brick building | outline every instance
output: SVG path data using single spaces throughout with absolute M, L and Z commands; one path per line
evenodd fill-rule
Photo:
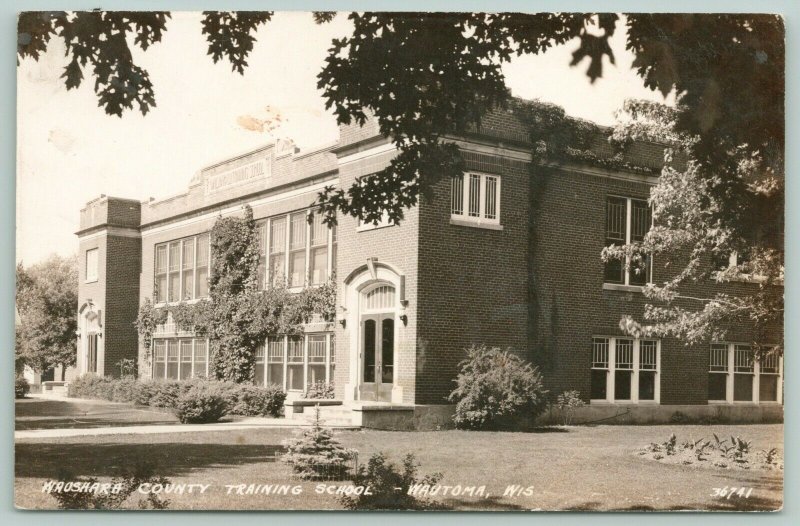
M 141 202 L 104 196 L 88 203 L 81 213 L 79 244 L 81 254 L 78 371 L 117 376 L 121 358 L 136 359 L 140 376 L 183 378 L 208 374 L 208 341 L 192 334 L 179 332 L 170 321 L 158 328 L 150 353 L 140 343 L 133 324 L 140 303 L 150 297 L 157 304 L 198 300 L 208 295 L 209 231 L 217 217 L 242 214 L 243 205 L 250 205 L 258 222 L 264 264 L 263 287 L 284 278 L 292 289 L 322 283 L 334 274 L 337 287 L 337 320 L 307 324 L 303 337 L 271 337 L 256 356 L 256 381 L 281 384 L 294 399 L 314 380 L 333 381 L 337 398 L 351 405 L 400 408 L 412 412 L 417 428 L 443 423 L 452 408 L 445 403 L 465 348 L 473 344 L 509 347 L 541 367 L 551 394 L 576 389 L 589 404 L 586 417 L 626 414 L 629 422 L 667 419 L 676 413 L 760 419 L 782 415 L 782 359 L 774 355 L 759 363 L 751 357 L 752 334 L 734 330 L 730 340 L 689 347 L 672 339 L 636 339 L 624 335 L 618 327 L 621 314 L 641 315 L 643 306 L 642 284 L 665 278 L 663 262 L 653 261 L 647 275 L 625 272 L 621 265 L 604 265 L 598 256 L 606 243 L 624 243 L 644 234 L 651 223 L 646 201 L 655 177 L 642 171 L 612 170 L 582 163 L 533 164 L 527 130 L 510 109 L 489 114 L 474 133 L 451 139 L 460 145 L 468 169 L 463 179 L 438 181 L 433 198 L 408 211 L 401 224 L 360 225 L 352 216 L 340 217 L 336 228 L 326 228 L 310 207 L 319 191 L 330 184 L 348 188 L 356 179 L 385 168 L 397 151 L 379 132 L 376 123 L 341 127 L 337 145 L 301 153 L 289 142 L 279 142 L 205 167 L 192 178 L 187 192 L 170 198 Z M 626 161 L 658 171 L 664 150 L 656 144 L 638 143 L 625 151 Z M 613 155 L 608 144 L 598 139 L 593 148 L 597 156 Z

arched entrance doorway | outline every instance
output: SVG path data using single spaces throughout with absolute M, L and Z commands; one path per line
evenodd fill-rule
M 342 300 L 344 340 L 349 342 L 348 379 L 345 385 L 345 400 L 354 400 L 401 403 L 403 399 L 403 383 L 409 379 L 400 378 L 403 370 L 397 366 L 401 359 L 400 353 L 404 348 L 402 342 L 406 317 L 405 310 L 408 303 L 405 299 L 405 276 L 396 266 L 380 261 L 375 258 L 368 258 L 367 263 L 356 268 L 344 280 L 344 292 Z

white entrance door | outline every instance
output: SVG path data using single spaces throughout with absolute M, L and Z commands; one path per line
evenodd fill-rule
M 394 365 L 395 337 L 395 318 L 394 313 L 363 314 L 361 321 L 361 373 L 360 396 L 361 400 L 390 402 L 395 375 Z

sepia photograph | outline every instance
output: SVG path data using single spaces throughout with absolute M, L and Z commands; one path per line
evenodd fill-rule
M 16 242 L 14 453 L 13 506 L 22 510 L 678 511 L 775 512 L 784 508 L 784 278 L 786 30 L 780 13 L 526 12 L 146 11 L 17 11 Z

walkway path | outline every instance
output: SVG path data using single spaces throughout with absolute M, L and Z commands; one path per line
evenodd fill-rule
M 96 400 L 73 399 L 51 395 L 34 395 L 32 400 L 18 401 L 16 421 L 18 428 L 24 428 L 14 432 L 15 439 L 30 439 L 127 434 L 147 434 L 241 430 L 259 428 L 291 428 L 310 427 L 312 424 L 304 419 L 290 420 L 283 418 L 251 417 L 234 417 L 233 420 L 209 424 L 181 424 L 174 420 L 174 416 L 169 412 L 135 407 L 125 404 Z M 41 404 L 43 407 L 46 402 L 60 402 L 58 410 L 53 411 L 51 403 L 47 410 L 40 413 L 31 410 Z M 334 428 L 356 428 L 355 426 L 335 425 L 325 425 Z M 38 429 L 24 429 L 27 427 L 38 427 Z

